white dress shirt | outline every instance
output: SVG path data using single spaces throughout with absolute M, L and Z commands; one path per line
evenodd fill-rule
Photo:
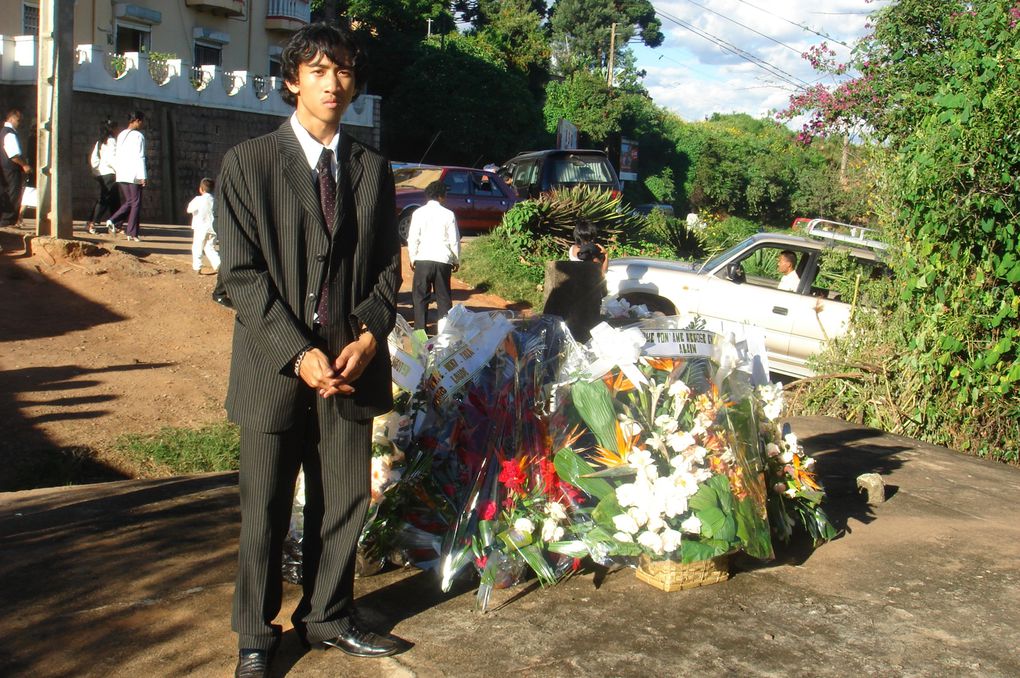
M 117 183 L 132 183 L 139 184 L 147 179 L 145 156 L 145 141 L 144 136 L 140 131 L 128 128 L 122 131 L 117 137 L 114 164 Z
M 437 200 L 431 200 L 412 213 L 408 236 L 408 254 L 410 262 L 431 261 L 459 266 L 459 233 L 454 212 L 444 207 Z
M 204 193 L 193 198 L 190 202 L 186 211 L 192 215 L 192 220 L 191 225 L 194 231 L 214 233 L 214 199 L 212 194 Z
M 338 181 L 338 169 L 337 153 L 340 134 L 339 129 L 325 146 L 311 135 L 300 123 L 295 112 L 290 118 L 290 123 L 310 167 L 313 184 L 318 186 L 318 173 L 316 169 L 323 148 L 329 148 L 332 152 L 332 167 L 334 179 Z
M 795 271 L 791 271 L 783 275 L 778 285 L 778 290 L 796 292 L 800 283 L 799 275 Z
M 3 147 L 3 151 L 10 160 L 22 154 L 16 129 L 12 123 L 6 122 L 3 127 L 11 129 L 13 133 L 9 133 L 4 136 Z

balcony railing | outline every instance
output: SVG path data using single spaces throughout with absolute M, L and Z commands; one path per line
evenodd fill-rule
M 241 16 L 245 14 L 245 0 L 186 0 L 186 5 L 197 10 L 209 12 L 216 15 L 232 17 Z
M 310 5 L 308 0 L 268 0 L 265 29 L 292 32 L 299 29 L 310 21 Z
M 289 116 L 294 108 L 284 103 L 278 92 L 283 83 L 280 79 L 245 71 L 228 71 L 209 65 L 196 67 L 165 54 L 152 58 L 145 53 L 112 54 L 100 46 L 81 45 L 76 48 L 73 83 L 74 91 L 85 91 L 171 103 L 252 112 L 277 116 Z M 36 36 L 0 36 L 0 84 L 34 84 L 36 80 Z M 360 95 L 344 113 L 343 124 L 364 127 L 375 127 L 378 96 Z

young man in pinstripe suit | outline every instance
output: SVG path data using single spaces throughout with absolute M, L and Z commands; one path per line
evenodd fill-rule
M 223 159 L 216 219 L 221 237 L 221 280 L 237 310 L 227 402 L 228 415 L 241 429 L 240 487 L 242 520 L 232 626 L 240 638 L 236 677 L 266 676 L 282 630 L 273 622 L 282 605 L 281 554 L 298 468 L 304 465 L 306 481 L 303 596 L 291 619 L 301 642 L 364 657 L 390 656 L 411 647 L 405 640 L 364 630 L 352 608 L 355 552 L 369 498 L 371 418 L 392 408 L 387 336 L 394 323 L 400 276 L 400 249 L 395 216 L 393 180 L 387 160 L 340 131 L 340 119 L 364 79 L 364 59 L 349 31 L 314 23 L 296 32 L 281 55 L 285 99 L 296 106 L 295 114 L 276 131 L 234 147 Z

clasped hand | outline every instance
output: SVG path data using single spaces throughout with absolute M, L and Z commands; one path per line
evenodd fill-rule
M 376 353 L 376 340 L 370 332 L 364 332 L 359 338 L 345 346 L 335 360 L 331 361 L 323 351 L 317 348 L 312 348 L 304 355 L 299 366 L 299 376 L 308 386 L 316 390 L 321 397 L 326 398 L 339 394 L 344 395 L 352 395 L 355 390 L 352 384 L 359 378 Z

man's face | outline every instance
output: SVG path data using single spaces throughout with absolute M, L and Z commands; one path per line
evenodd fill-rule
M 7 119 L 12 124 L 14 128 L 18 128 L 22 121 L 22 114 L 14 114 Z
M 339 124 L 341 117 L 355 95 L 355 76 L 353 66 L 347 63 L 337 65 L 326 55 L 320 52 L 311 62 L 299 64 L 296 82 L 287 81 L 286 86 L 297 98 L 296 104 L 299 118 L 308 116 L 329 126 L 335 126 Z
M 778 259 L 778 268 L 780 273 L 784 275 L 788 273 L 794 269 L 793 265 L 788 256 L 780 255 Z

